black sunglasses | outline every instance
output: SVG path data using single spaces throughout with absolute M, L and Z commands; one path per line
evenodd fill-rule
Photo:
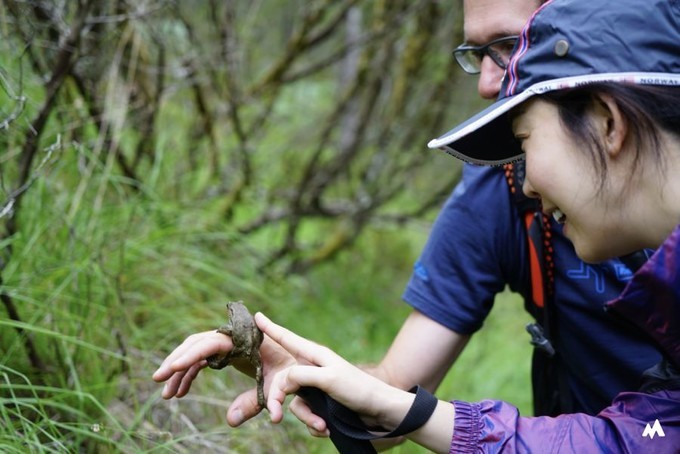
M 457 47 L 453 52 L 454 58 L 464 71 L 470 74 L 479 74 L 481 71 L 481 64 L 485 55 L 488 55 L 496 65 L 502 69 L 506 69 L 510 56 L 520 36 L 508 36 L 497 39 L 481 46 L 471 46 L 463 44 Z

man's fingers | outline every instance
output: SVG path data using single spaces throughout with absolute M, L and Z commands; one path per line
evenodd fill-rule
M 163 361 L 161 365 L 152 376 L 153 379 L 158 382 L 164 381 L 171 377 L 176 372 L 183 369 L 175 367 L 174 365 L 179 359 L 188 355 L 191 356 L 196 343 L 200 342 L 201 337 L 207 333 L 200 333 L 198 334 L 194 334 L 185 339 L 184 342 L 175 348 Z M 187 361 L 182 361 L 183 363 Z
M 192 383 L 202 369 L 208 365 L 205 361 L 202 361 L 193 365 L 184 373 L 179 387 L 176 393 L 175 397 L 180 398 L 186 395 L 189 391 Z
M 230 426 L 237 427 L 246 421 L 259 414 L 262 409 L 257 402 L 257 388 L 252 388 L 237 396 L 229 407 L 227 414 L 227 421 Z
M 175 372 L 186 370 L 210 356 L 219 353 L 227 353 L 234 347 L 230 338 L 214 331 L 208 331 L 202 333 L 194 334 L 190 336 L 180 345 L 167 356 L 160 366 L 152 376 L 153 380 L 157 382 L 161 382 L 169 379 Z
M 192 335 L 198 337 L 184 344 L 181 352 L 174 356 L 174 361 L 169 365 L 174 371 L 187 369 L 196 363 L 202 361 L 215 354 L 222 353 L 226 353 L 232 350 L 233 346 L 231 338 L 215 331 L 211 331 Z
M 176 395 L 179 388 L 181 384 L 184 374 L 182 371 L 170 376 L 163 388 L 162 393 L 162 397 L 165 399 L 170 399 Z

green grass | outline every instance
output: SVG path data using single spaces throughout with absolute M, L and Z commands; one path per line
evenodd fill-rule
M 22 232 L 13 239 L 14 257 L 5 272 L 4 291 L 11 296 L 23 318 L 21 323 L 0 319 L 0 399 L 0 450 L 6 452 L 185 452 L 192 450 L 223 452 L 335 452 L 329 441 L 312 438 L 295 418 L 288 415 L 280 426 L 272 427 L 263 414 L 236 430 L 228 428 L 223 420 L 228 404 L 237 393 L 253 385 L 252 380 L 232 371 L 203 373 L 189 397 L 168 402 L 160 399 L 160 387 L 149 378 L 165 354 L 191 333 L 215 327 L 225 319 L 224 302 L 240 298 L 295 331 L 331 347 L 355 363 L 378 362 L 410 310 L 399 298 L 428 231 L 420 227 L 369 230 L 354 248 L 303 277 L 280 278 L 254 273 L 253 247 L 196 207 L 170 205 L 149 197 L 110 195 L 93 216 L 91 209 L 97 204 L 96 193 L 88 190 L 71 217 L 65 216 L 71 199 L 57 197 L 50 182 L 38 185 L 27 199 Z M 529 348 L 523 327 L 526 317 L 517 298 L 503 293 L 482 330 L 474 338 L 442 386 L 438 397 L 449 399 L 505 398 L 528 412 L 530 405 L 528 372 Z M 29 335 L 46 365 L 46 371 L 33 371 L 27 360 L 24 338 Z M 414 445 L 405 445 L 394 452 L 420 452 Z M 94 188 L 103 182 L 92 180 Z

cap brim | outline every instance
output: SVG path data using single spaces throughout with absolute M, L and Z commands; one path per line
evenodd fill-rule
M 527 90 L 515 96 L 504 98 L 498 101 L 440 137 L 432 140 L 428 144 L 428 148 L 439 148 L 462 160 L 476 164 L 499 165 L 515 161 L 524 157 L 518 141 L 514 137 L 508 112 L 535 94 L 532 90 Z
M 439 148 L 459 159 L 476 164 L 499 165 L 519 160 L 524 156 L 519 143 L 513 136 L 511 123 L 508 113 L 513 109 L 535 95 L 557 90 L 569 89 L 593 83 L 611 82 L 641 85 L 661 85 L 676 86 L 680 85 L 680 74 L 672 73 L 623 72 L 613 73 L 587 74 L 547 80 L 533 85 L 515 96 L 503 98 L 440 137 L 427 143 L 429 148 Z

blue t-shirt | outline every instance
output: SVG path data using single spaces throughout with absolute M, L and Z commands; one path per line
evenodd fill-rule
M 464 166 L 462 178 L 438 216 L 426 245 L 414 267 L 414 271 L 403 296 L 406 302 L 433 320 L 461 334 L 471 334 L 478 330 L 492 307 L 495 296 L 507 286 L 530 302 L 531 294 L 526 232 L 517 207 L 510 194 L 502 168 L 468 165 Z M 555 261 L 554 310 L 558 338 L 551 340 L 566 366 L 567 378 L 573 397 L 575 411 L 595 414 L 610 403 L 616 393 L 638 389 L 642 372 L 660 361 L 661 356 L 648 339 L 630 329 L 630 325 L 604 311 L 604 303 L 618 296 L 633 273 L 617 259 L 597 265 L 586 264 L 576 256 L 571 242 L 561 234 L 561 227 L 553 222 L 551 226 Z

